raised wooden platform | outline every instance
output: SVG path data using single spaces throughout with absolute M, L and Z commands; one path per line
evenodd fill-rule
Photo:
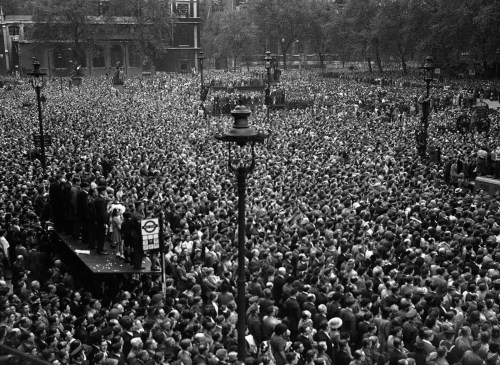
M 109 255 L 98 255 L 95 250 L 89 250 L 85 244 L 69 235 L 60 232 L 56 232 L 59 239 L 58 246 L 59 251 L 64 260 L 66 265 L 77 266 L 79 270 L 85 270 L 89 273 L 94 274 L 138 274 L 153 273 L 157 274 L 160 272 L 151 270 L 151 261 L 147 258 L 143 259 L 142 266 L 146 268 L 142 270 L 134 269 L 130 263 L 127 263 L 123 260 L 116 257 L 107 244 L 106 244 Z
M 500 191 L 500 181 L 499 179 L 495 179 L 491 177 L 481 176 L 477 176 L 474 185 L 474 191 L 479 191 L 477 190 L 482 189 L 484 191 L 488 192 L 488 194 L 493 195 L 496 191 Z

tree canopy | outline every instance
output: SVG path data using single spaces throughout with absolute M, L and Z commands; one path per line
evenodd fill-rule
M 496 0 L 306 0 L 252 0 L 250 4 L 251 13 L 257 28 L 261 39 L 266 39 L 266 44 L 281 44 L 279 52 L 284 54 L 295 40 L 302 39 L 309 41 L 312 49 L 320 58 L 326 53 L 336 54 L 341 60 L 366 61 L 374 61 L 379 71 L 383 71 L 383 61 L 393 60 L 400 63 L 405 72 L 408 59 L 424 59 L 426 54 L 433 54 L 445 68 L 463 62 L 485 64 L 494 62 L 496 49 L 500 46 L 500 2 Z M 282 55 L 286 67 L 286 54 Z

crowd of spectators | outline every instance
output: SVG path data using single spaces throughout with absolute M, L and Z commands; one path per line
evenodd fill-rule
M 291 98 L 314 101 L 304 108 L 272 111 L 270 123 L 266 122 L 261 108 L 256 109 L 249 122 L 271 132 L 268 141 L 257 150 L 258 165 L 248 180 L 246 236 L 247 365 L 314 365 L 500 364 L 500 263 L 500 214 L 498 194 L 472 189 L 480 156 L 499 147 L 499 113 L 491 113 L 489 130 L 456 129 L 456 118 L 466 112 L 458 95 L 478 86 L 472 82 L 438 84 L 433 92 L 429 128 L 429 146 L 440 146 L 440 160 L 421 160 L 417 154 L 415 132 L 420 125 L 418 100 L 424 88 L 396 82 L 381 85 L 345 77 L 323 79 L 317 72 L 291 71 L 282 74 L 282 84 Z M 52 145 L 47 148 L 47 170 L 43 170 L 30 136 L 38 127 L 31 86 L 24 84 L 0 92 L 0 243 L 2 247 L 0 282 L 0 343 L 53 364 L 126 365 L 159 364 L 229 364 L 237 362 L 236 343 L 237 192 L 227 165 L 226 150 L 212 135 L 231 126 L 231 117 L 199 118 L 198 80 L 188 75 L 158 75 L 145 79 L 127 78 L 123 94 L 117 94 L 105 78 L 84 78 L 82 89 L 60 91 L 57 79 L 45 85 L 43 111 L 45 132 L 52 136 Z M 57 180 L 74 188 L 96 190 L 111 203 L 125 206 L 124 222 L 139 206 L 144 217 L 166 216 L 166 290 L 162 290 L 161 275 L 154 274 L 117 277 L 113 283 L 90 289 L 55 252 L 47 222 L 71 221 L 72 210 L 62 206 L 48 193 Z

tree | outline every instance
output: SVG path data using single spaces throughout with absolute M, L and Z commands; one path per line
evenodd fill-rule
M 377 2 L 370 0 L 351 0 L 346 3 L 340 23 L 340 32 L 341 37 L 349 49 L 350 55 L 367 61 L 370 72 L 372 71 L 371 63 L 372 55 L 375 54 L 377 63 L 381 71 L 381 66 L 379 50 L 379 41 L 377 36 L 372 32 L 372 20 L 377 10 Z
M 32 9 L 34 23 L 28 32 L 30 38 L 43 45 L 51 47 L 56 47 L 68 42 L 72 44 L 73 57 L 81 63 L 85 62 L 83 49 L 90 46 L 95 36 L 96 27 L 92 25 L 90 16 L 94 13 L 93 3 L 87 0 L 30 0 L 27 9 Z
M 453 63 L 460 62 L 460 53 L 469 52 L 469 41 L 472 30 L 472 21 L 471 17 L 467 15 L 467 10 L 464 5 L 464 1 L 444 0 L 427 0 L 423 2 L 422 10 L 425 14 L 424 21 L 422 25 L 423 29 L 417 49 L 421 53 L 419 58 L 423 59 L 426 54 L 434 53 L 434 57 L 438 52 L 442 67 L 446 68 Z
M 261 33 L 267 37 L 270 42 L 278 42 L 279 44 L 283 59 L 283 68 L 286 69 L 286 58 L 287 52 L 292 44 L 301 37 L 305 30 L 305 23 L 304 10 L 307 6 L 303 0 L 257 0 L 251 4 L 251 13 L 256 24 Z
M 420 40 L 424 31 L 422 27 L 425 17 L 425 13 L 421 11 L 421 5 L 419 0 L 385 0 L 380 2 L 380 6 L 372 22 L 372 28 L 374 33 L 380 41 L 380 47 L 389 54 L 393 54 L 400 60 L 403 73 L 407 74 L 407 58 L 415 51 L 419 38 Z
M 309 38 L 312 47 L 318 55 L 320 62 L 320 66 L 323 71 L 324 68 L 324 63 L 325 55 L 333 50 L 332 34 L 336 33 L 336 23 L 339 15 L 334 7 L 329 0 L 311 0 L 310 6 L 306 7 L 305 14 L 306 17 L 305 36 Z
M 228 57 L 232 59 L 235 70 L 239 59 L 244 56 L 248 57 L 256 51 L 257 35 L 257 30 L 251 19 L 248 11 L 244 9 L 237 11 L 231 9 L 220 12 L 217 12 L 212 15 L 209 22 L 205 23 L 203 40 L 204 48 L 208 54 L 215 57 Z
M 467 13 L 471 18 L 473 30 L 471 39 L 470 48 L 474 50 L 480 60 L 486 65 L 489 56 L 491 57 L 500 43 L 500 5 L 499 1 L 489 0 L 479 2 L 475 1 L 464 1 L 464 5 L 467 11 Z
M 116 17 L 128 17 L 134 24 L 134 32 L 137 36 L 137 41 L 143 56 L 147 56 L 153 58 L 164 52 L 167 46 L 173 44 L 174 34 L 176 26 L 178 22 L 176 14 L 172 14 L 167 1 L 131 0 L 111 0 L 107 10 L 106 17 L 107 23 L 111 24 L 115 21 Z
M 15 15 L 26 14 L 27 8 L 27 0 L 3 0 L 0 4 L 4 14 L 9 15 Z

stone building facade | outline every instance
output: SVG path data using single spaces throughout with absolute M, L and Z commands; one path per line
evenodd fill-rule
M 62 43 L 52 47 L 44 47 L 29 38 L 28 28 L 34 24 L 32 16 L 5 14 L 0 10 L 0 75 L 28 72 L 31 70 L 33 57 L 37 58 L 41 65 L 41 69 L 50 76 L 57 76 L 61 73 L 68 72 L 75 57 L 71 47 L 71 43 Z M 125 75 L 140 74 L 145 57 L 138 48 L 137 20 L 132 17 L 113 17 L 111 23 L 108 18 L 94 16 L 88 18 L 89 23 L 97 29 L 98 38 L 94 41 L 92 46 L 83 50 L 84 55 L 77 60 L 86 75 L 95 75 L 110 74 L 119 60 Z M 165 46 L 160 55 L 153 60 L 154 68 L 159 71 L 174 72 L 191 72 L 192 68 L 197 68 L 197 56 L 200 49 L 200 31 L 201 27 L 200 6 L 205 0 L 168 0 L 168 4 L 176 18 L 172 40 L 165 41 Z

